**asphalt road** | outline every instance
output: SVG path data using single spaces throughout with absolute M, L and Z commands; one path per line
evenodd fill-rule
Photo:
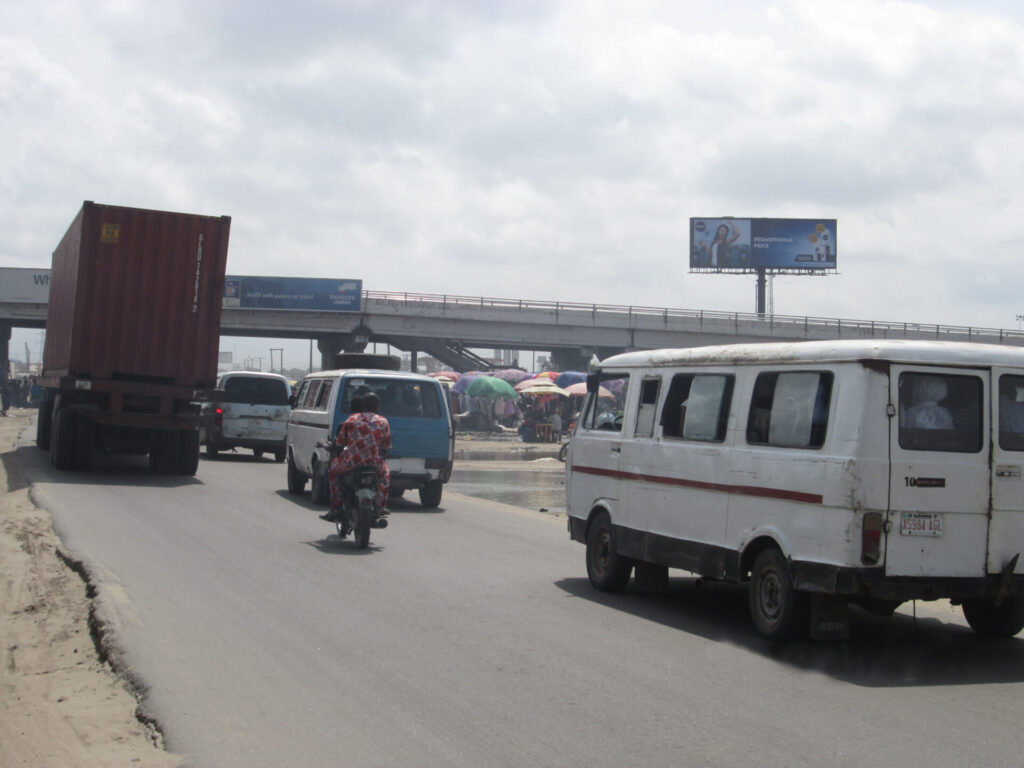
M 858 766 L 1019 766 L 1024 740 L 1019 720 L 1024 692 L 1024 640 L 980 642 L 947 605 L 918 605 L 886 620 L 856 612 L 850 642 L 774 645 L 757 638 L 748 620 L 744 589 L 673 577 L 668 593 L 599 595 L 586 582 L 583 547 L 568 540 L 564 519 L 468 497 L 446 496 L 439 511 L 426 512 L 413 502 L 394 504 L 391 528 L 373 532 L 369 551 L 338 540 L 308 500 L 286 494 L 284 465 L 245 456 L 202 461 L 197 478 L 173 479 L 152 475 L 141 461 L 115 462 L 90 474 L 52 472 L 42 451 L 26 445 L 17 454 L 37 478 L 36 499 L 50 508 L 63 541 L 100 581 L 100 609 L 133 676 L 146 688 L 145 710 L 160 723 L 170 747 L 198 766 Z

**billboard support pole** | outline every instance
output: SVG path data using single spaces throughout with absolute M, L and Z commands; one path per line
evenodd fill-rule
M 763 266 L 756 269 L 757 279 L 756 312 L 760 315 L 764 315 L 766 311 L 766 270 Z

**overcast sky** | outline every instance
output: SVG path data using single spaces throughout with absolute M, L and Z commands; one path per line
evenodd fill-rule
M 688 273 L 688 218 L 705 216 L 835 218 L 839 275 L 776 278 L 775 313 L 1016 328 L 1024 304 L 1024 10 L 1016 0 L 698 2 L 503 2 L 289 2 L 0 0 L 0 266 L 43 267 L 83 201 L 232 216 L 229 273 L 359 278 L 371 289 L 753 312 L 753 277 Z

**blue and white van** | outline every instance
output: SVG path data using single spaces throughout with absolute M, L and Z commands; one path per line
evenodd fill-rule
M 454 426 L 447 396 L 441 384 L 430 377 L 404 372 L 375 369 L 342 369 L 309 374 L 303 380 L 296 394 L 287 427 L 288 491 L 293 494 L 302 494 L 307 480 L 312 480 L 311 489 L 314 502 L 326 505 L 329 501 L 329 489 L 326 472 L 330 458 L 328 451 L 317 444 L 331 441 L 341 423 L 351 414 L 350 403 L 354 395 L 372 392 L 381 399 L 380 414 L 389 421 L 393 449 L 387 460 L 391 475 L 391 496 L 396 497 L 410 489 L 418 489 L 421 503 L 425 508 L 435 508 L 440 504 L 443 486 L 451 477 L 454 452 Z

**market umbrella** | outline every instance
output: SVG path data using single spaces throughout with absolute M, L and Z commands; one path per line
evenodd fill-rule
M 567 396 L 567 392 L 549 379 L 529 379 L 520 383 L 515 388 L 519 394 L 532 396 L 537 395 L 552 395 Z
M 453 393 L 460 394 L 465 393 L 471 383 L 484 374 L 477 374 L 465 373 L 452 385 L 451 390 Z
M 464 393 L 474 397 L 485 397 L 491 400 L 500 398 L 514 400 L 517 394 L 513 387 L 507 382 L 491 376 L 480 376 L 472 380 Z
M 449 370 L 444 371 L 436 372 L 428 374 L 427 375 L 433 378 L 441 379 L 444 378 L 452 382 L 457 382 L 462 375 L 457 372 Z
M 520 369 L 512 368 L 507 369 L 503 369 L 493 372 L 492 376 L 506 381 L 514 385 L 525 379 L 531 378 L 531 374 Z
M 559 376 L 559 372 L 555 371 L 543 371 L 539 373 L 534 377 L 539 379 L 543 378 L 548 378 L 554 381 Z
M 584 382 L 586 378 L 586 374 L 579 371 L 567 371 L 558 375 L 554 382 L 560 387 L 564 388 L 577 383 Z
M 587 394 L 586 382 L 580 382 L 565 388 L 565 392 L 570 395 L 574 395 L 583 396 Z M 615 399 L 614 394 L 609 390 L 603 386 L 599 387 L 598 396 L 600 398 Z

